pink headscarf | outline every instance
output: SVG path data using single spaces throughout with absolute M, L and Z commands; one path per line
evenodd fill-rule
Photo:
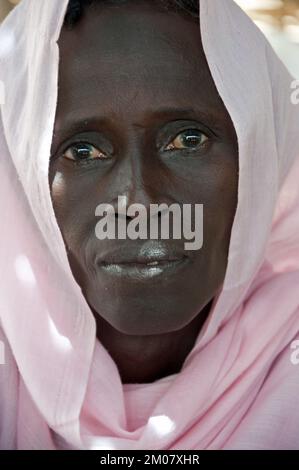
M 1 106 L 0 129 L 0 204 L 1 224 L 0 263 L 1 270 L 0 295 L 1 322 L 0 337 L 5 349 L 5 364 L 0 365 L 0 449 L 299 449 L 299 369 L 291 361 L 291 342 L 299 338 L 299 105 L 291 104 L 292 78 L 257 28 L 232 0 L 200 0 L 200 26 L 205 53 L 217 88 L 234 122 L 239 144 L 239 183 L 238 204 L 231 235 L 227 270 L 222 290 L 215 298 L 208 318 L 180 372 L 148 384 L 122 384 L 116 365 L 107 351 L 96 338 L 94 318 L 71 272 L 51 201 L 48 180 L 48 166 L 57 99 L 59 52 L 57 44 L 68 0 L 23 0 L 0 26 L 0 79 L 5 85 L 5 103 Z

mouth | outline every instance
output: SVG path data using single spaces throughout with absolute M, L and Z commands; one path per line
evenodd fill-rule
M 103 262 L 101 265 L 102 270 L 109 274 L 119 276 L 123 276 L 139 278 L 151 278 L 165 274 L 170 274 L 176 272 L 178 268 L 184 266 L 188 260 L 187 256 L 182 258 L 174 260 L 156 260 L 146 263 L 135 262 L 125 263 L 109 263 Z
M 161 276 L 174 274 L 184 267 L 189 261 L 189 257 L 181 251 L 171 249 L 161 244 L 146 243 L 138 251 L 133 254 L 128 253 L 128 249 L 126 252 L 116 252 L 106 256 L 99 260 L 98 265 L 101 271 L 109 275 L 121 277 L 126 277 L 145 280 Z

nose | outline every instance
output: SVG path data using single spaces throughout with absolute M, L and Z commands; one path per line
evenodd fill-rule
M 119 191 L 118 195 L 114 197 L 110 204 L 113 206 L 116 216 L 118 216 L 128 209 L 129 206 L 136 205 L 136 210 L 141 204 L 146 210 L 147 214 L 150 214 L 151 205 L 168 204 L 164 193 L 159 192 L 159 188 L 153 188 L 151 184 L 147 185 L 146 183 L 142 182 L 136 182 L 135 180 L 131 180 L 125 190 Z M 158 211 L 159 216 L 167 209 L 163 208 Z M 132 215 L 127 215 L 128 218 L 134 218 L 134 215 L 130 214 Z
M 161 165 L 154 158 L 148 159 L 142 156 L 140 152 L 133 155 L 131 150 L 131 156 L 124 160 L 118 169 L 119 173 L 114 180 L 114 192 L 112 201 L 110 203 L 113 207 L 116 215 L 123 211 L 125 205 L 127 208 L 133 204 L 138 204 L 144 206 L 148 215 L 150 212 L 150 208 L 152 204 L 165 204 L 169 205 L 174 202 L 168 194 L 167 189 L 166 176 L 161 169 Z M 161 214 L 166 209 L 162 209 L 159 214 Z M 132 218 L 135 216 L 127 216 Z

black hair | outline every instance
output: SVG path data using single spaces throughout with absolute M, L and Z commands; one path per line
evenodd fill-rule
M 69 0 L 69 2 L 66 13 L 64 23 L 65 26 L 70 29 L 81 19 L 84 14 L 85 9 L 89 6 L 94 3 L 110 4 L 119 5 L 128 1 L 133 1 L 131 0 Z M 186 15 L 192 18 L 197 20 L 199 17 L 199 0 L 147 0 L 152 2 L 154 1 L 169 11 L 170 10 Z

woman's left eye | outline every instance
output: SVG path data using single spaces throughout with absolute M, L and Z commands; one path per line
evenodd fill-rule
M 77 143 L 79 144 L 74 144 L 68 147 L 66 151 L 63 154 L 64 158 L 75 161 L 87 161 L 99 159 L 107 159 L 108 157 L 100 150 L 95 147 L 91 144 L 87 143 Z
M 170 150 L 191 149 L 195 149 L 204 145 L 209 139 L 204 133 L 199 130 L 195 129 L 188 129 L 178 134 L 173 141 L 168 144 L 165 150 Z

